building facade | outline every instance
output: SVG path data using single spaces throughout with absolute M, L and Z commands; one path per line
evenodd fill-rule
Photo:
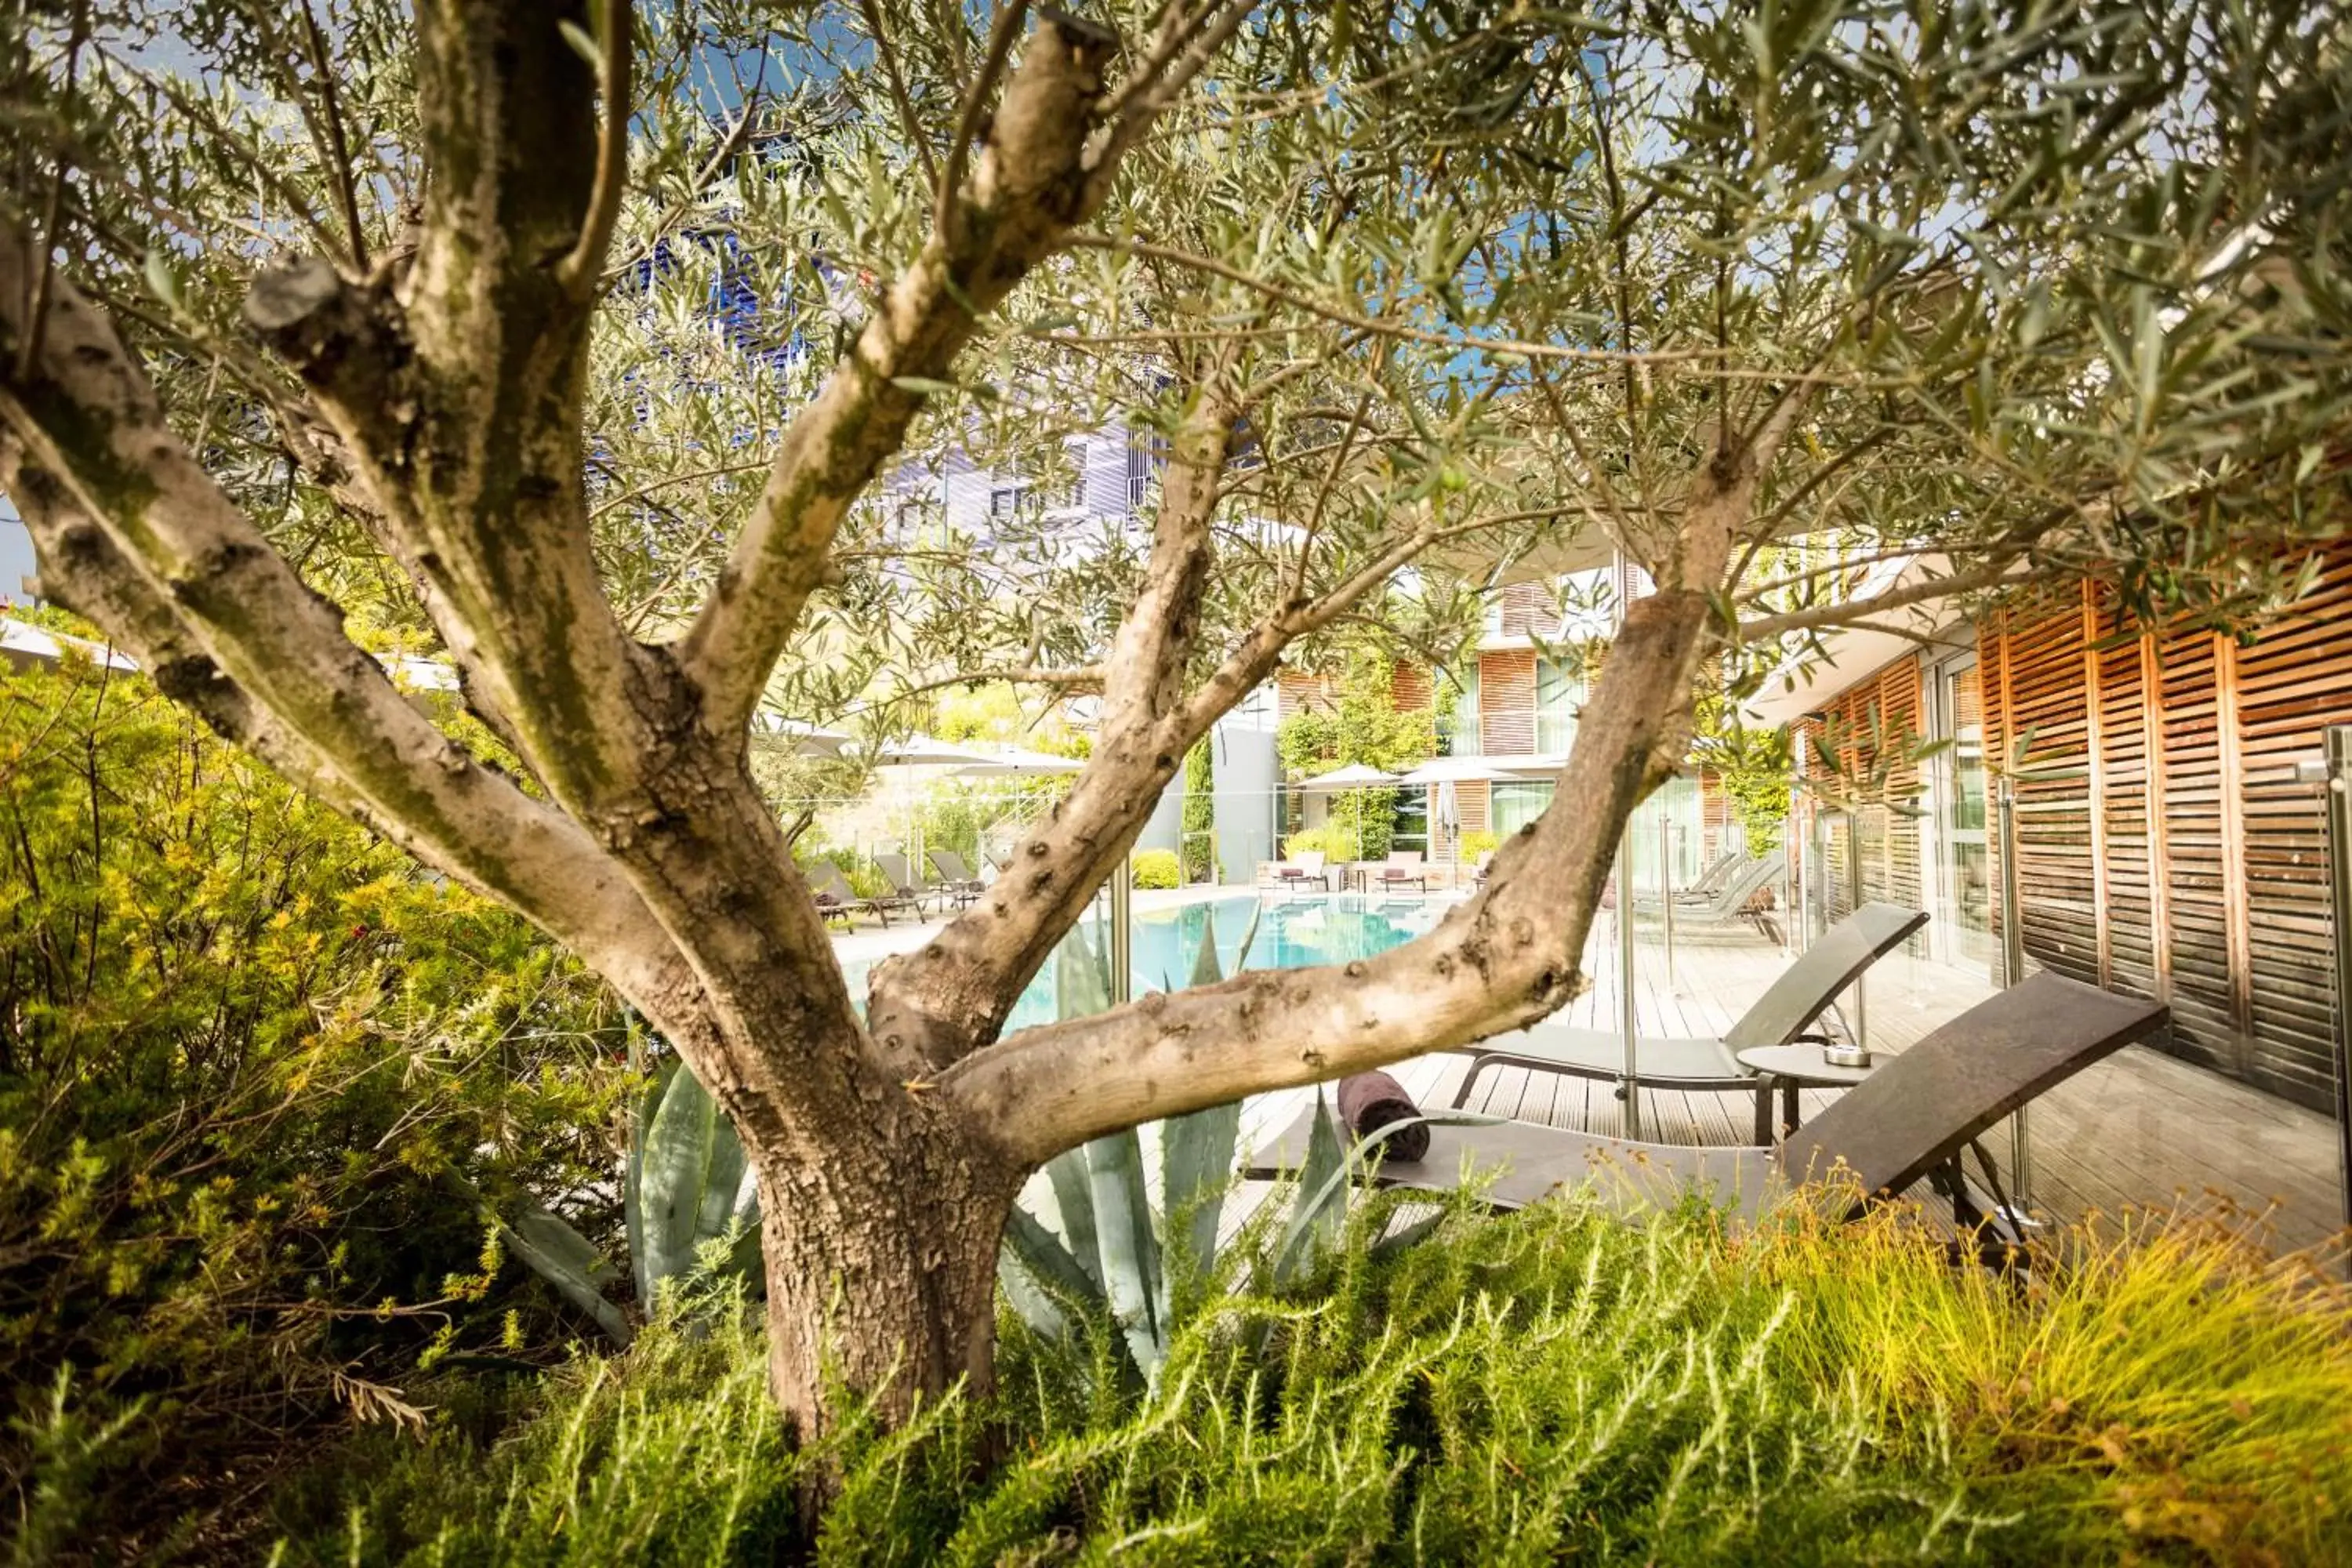
M 1929 909 L 1931 955 L 1999 976 L 2002 931 L 2002 780 L 2015 797 L 2008 841 L 2015 860 L 2019 926 L 2029 960 L 2077 978 L 2167 1002 L 2174 1014 L 2171 1050 L 2184 1058 L 2314 1109 L 2333 1105 L 2335 1013 L 2323 788 L 2316 777 L 2326 727 L 2352 723 L 2352 543 L 2326 552 L 2315 588 L 2288 613 L 2241 637 L 2188 626 L 2150 633 L 2127 623 L 2104 592 L 2086 584 L 2042 592 L 1834 686 L 1815 686 L 1795 724 L 1817 791 L 1807 808 L 1814 888 L 1832 913 L 1859 892 Z

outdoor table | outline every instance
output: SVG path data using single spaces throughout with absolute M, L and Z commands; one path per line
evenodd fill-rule
M 1781 1137 L 1796 1130 L 1800 1123 L 1799 1091 L 1802 1086 L 1850 1088 L 1863 1081 L 1874 1068 L 1840 1067 L 1825 1061 L 1820 1044 L 1800 1044 L 1751 1047 L 1736 1052 L 1737 1061 L 1758 1073 L 1754 1131 L 1756 1143 L 1766 1146 L 1774 1142 L 1770 1113 L 1771 1092 L 1777 1084 L 1782 1099 Z

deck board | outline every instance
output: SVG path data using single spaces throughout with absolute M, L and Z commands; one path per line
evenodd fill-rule
M 2260 1214 L 2281 1249 L 2324 1246 L 2340 1227 L 2335 1129 L 2326 1117 L 2153 1049 L 2132 1047 L 2042 1097 L 2029 1116 L 2033 1170 L 2032 1211 L 2055 1223 L 2133 1210 L 2210 1209 L 2221 1200 Z M 1661 945 L 1652 932 L 1636 942 L 1635 1007 L 1641 1032 L 1657 1036 L 1720 1033 L 1769 985 L 1788 958 L 1762 940 L 1685 950 L 1669 985 Z M 1880 963 L 1867 983 L 1866 1032 L 1873 1049 L 1891 1056 L 1993 991 L 1984 976 L 1899 953 Z M 1514 1068 L 1486 1073 L 1464 1109 L 1612 1136 L 1622 1135 L 1625 1113 L 1610 1083 Z M 1731 1145 L 1752 1137 L 1752 1094 L 1653 1090 L 1643 1096 L 1644 1136 L 1662 1141 Z M 1591 987 L 1559 1016 L 1563 1022 L 1611 1031 L 1617 1027 L 1617 946 L 1604 919 L 1585 955 Z M 1415 1059 L 1391 1069 L 1426 1107 L 1447 1105 L 1462 1079 L 1464 1058 L 1449 1054 Z M 1265 1112 L 1251 1121 L 1272 1137 L 1306 1101 L 1294 1092 L 1261 1098 Z M 2006 1124 L 1983 1138 L 2005 1187 L 2014 1185 Z M 1801 1097 L 1801 1114 L 1811 1118 L 1834 1101 L 1835 1089 L 1807 1089 Z

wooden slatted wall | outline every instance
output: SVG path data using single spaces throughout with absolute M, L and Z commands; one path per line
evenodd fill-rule
M 1488 755 L 1526 754 L 1535 752 L 1536 655 L 1528 649 L 1488 650 L 1481 654 L 1479 698 L 1482 752 Z
M 1849 836 L 1858 842 L 1863 900 L 1888 900 L 1925 909 L 1919 763 L 1913 754 L 1925 724 L 1920 663 L 1916 657 L 1901 659 L 1839 695 L 1821 710 L 1823 722 L 1811 727 L 1801 739 L 1814 777 L 1827 772 L 1811 751 L 1818 741 L 1834 748 L 1837 776 L 1827 783 L 1832 792 L 1865 784 L 1851 835 L 1833 823 L 1828 844 L 1829 900 L 1832 919 L 1848 912 L 1852 902 Z
M 1979 628 L 1989 764 L 2020 762 L 2019 863 L 2025 946 L 2037 960 L 2063 972 L 2170 1004 L 2178 1055 L 2321 1109 L 2332 1093 L 2324 821 L 2315 787 L 2296 780 L 2297 764 L 2318 758 L 2325 726 L 2352 721 L 2352 543 L 2332 552 L 2315 594 L 2246 646 L 2196 627 L 2135 637 L 2095 590 L 2016 606 Z M 2073 775 L 2035 780 L 2035 770 Z

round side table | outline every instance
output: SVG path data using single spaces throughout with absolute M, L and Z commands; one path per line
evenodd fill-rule
M 1863 1081 L 1875 1067 L 1853 1068 L 1832 1065 L 1824 1060 L 1821 1045 L 1802 1044 L 1752 1047 L 1737 1052 L 1737 1060 L 1758 1074 L 1754 1131 L 1757 1143 L 1769 1146 L 1796 1130 L 1800 1123 L 1799 1091 L 1801 1087 L 1850 1088 Z M 1771 1124 L 1770 1100 L 1776 1084 L 1781 1096 L 1781 1124 L 1777 1138 Z

